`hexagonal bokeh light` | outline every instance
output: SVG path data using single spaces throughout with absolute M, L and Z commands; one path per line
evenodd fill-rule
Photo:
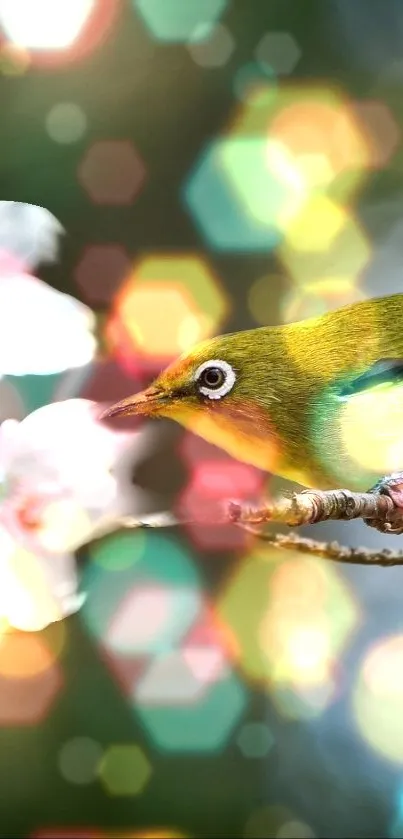
M 152 773 L 151 764 L 141 748 L 137 745 L 127 743 L 112 745 L 106 750 L 99 767 L 99 777 L 102 784 L 108 794 L 114 796 L 133 796 L 141 794 L 149 781 Z
M 235 42 L 229 30 L 223 25 L 218 23 L 212 29 L 210 25 L 199 26 L 194 32 L 187 45 L 187 49 L 196 65 L 206 68 L 214 68 L 223 67 L 229 60 L 235 48 Z
M 122 603 L 117 614 L 113 618 L 107 632 L 106 641 L 109 648 L 123 653 L 135 651 L 139 654 L 154 653 L 160 648 L 171 644 L 184 634 L 200 611 L 201 599 L 197 591 L 189 587 L 177 587 L 173 590 L 158 584 L 146 584 L 136 589 L 132 589 Z
M 55 656 L 39 635 L 30 634 L 17 634 L 13 633 L 0 636 L 0 725 L 13 726 L 36 725 L 45 718 L 63 685 L 62 674 Z
M 131 0 L 143 20 L 151 36 L 160 41 L 173 43 L 184 42 L 190 39 L 199 28 L 208 26 L 212 28 L 220 19 L 226 8 L 228 0 L 189 0 L 185 3 L 181 0 Z
M 376 155 L 370 131 L 363 123 L 344 91 L 321 85 L 284 84 L 278 87 L 273 83 L 262 82 L 254 87 L 236 112 L 226 137 L 248 140 L 260 140 L 266 148 L 266 164 L 275 179 L 282 181 L 288 196 L 285 206 L 276 205 L 277 221 L 282 231 L 287 233 L 289 225 L 310 200 L 314 207 L 326 197 L 342 202 L 349 199 L 364 180 L 369 169 L 376 165 Z M 248 186 L 245 165 L 238 168 L 238 179 L 245 182 L 243 186 L 246 199 Z M 272 194 L 265 202 L 262 191 L 260 201 L 267 214 L 273 206 Z
M 236 675 L 226 666 L 217 674 L 218 678 L 212 679 L 205 662 L 195 671 L 194 661 L 186 657 L 183 650 L 177 650 L 154 658 L 149 664 L 143 675 L 137 682 L 134 692 L 135 710 L 154 746 L 164 752 L 179 753 L 215 753 L 224 748 L 235 726 L 244 712 L 247 702 L 247 690 Z
M 327 252 L 343 228 L 347 214 L 344 208 L 324 195 L 311 195 L 301 209 L 290 222 L 285 237 L 288 244 L 296 251 L 309 253 L 318 251 Z
M 324 86 L 283 85 L 277 89 L 275 84 L 255 78 L 242 95 L 243 101 L 225 135 L 214 140 L 204 151 L 184 186 L 184 200 L 200 231 L 211 247 L 224 251 L 269 251 L 284 239 L 298 250 L 327 250 L 343 225 L 345 213 L 340 203 L 350 198 L 366 176 L 367 170 L 376 165 L 377 153 L 369 130 L 343 92 Z M 388 136 L 392 134 L 389 123 Z
M 122 245 L 116 244 L 89 244 L 83 251 L 75 269 L 74 276 L 75 281 L 85 299 L 92 305 L 108 304 L 124 278 L 130 274 L 131 268 L 131 263 L 129 255 Z
M 304 287 L 328 281 L 339 281 L 359 282 L 360 275 L 371 260 L 372 249 L 368 237 L 354 215 L 331 202 L 327 202 L 327 212 L 320 213 L 320 207 L 312 207 L 302 214 L 291 236 L 286 238 L 279 250 L 279 257 L 291 278 L 302 291 Z M 309 216 L 314 229 L 313 233 L 307 235 L 307 228 L 310 227 Z
M 144 164 L 133 144 L 127 140 L 101 140 L 94 143 L 89 147 L 79 165 L 78 172 L 78 179 L 93 203 L 101 205 L 125 205 L 132 204 L 139 193 L 144 183 L 146 174 Z
M 106 338 L 112 350 L 120 356 L 139 357 L 153 368 L 158 368 L 190 348 L 194 344 L 213 335 L 219 330 L 228 314 L 228 298 L 218 279 L 208 264 L 201 257 L 180 255 L 147 256 L 140 261 L 115 297 L 111 317 L 106 327 Z M 126 337 L 126 347 L 122 345 L 122 336 Z
M 82 138 L 86 131 L 87 125 L 87 118 L 85 113 L 81 107 L 74 103 L 66 102 L 62 102 L 53 106 L 47 114 L 45 122 L 47 132 L 51 139 L 62 144 L 68 144 L 76 142 Z
M 114 670 L 123 688 L 154 747 L 164 752 L 181 753 L 207 753 L 216 752 L 223 748 L 241 717 L 247 701 L 247 691 L 231 669 L 231 662 L 237 655 L 232 635 L 210 606 L 204 605 L 185 633 L 174 636 L 147 658 L 137 659 L 137 667 L 132 664 L 136 661 L 125 656 L 118 662 L 115 656 Z M 149 602 L 147 607 L 149 615 L 144 619 L 144 609 L 139 616 L 139 621 L 149 625 L 152 620 L 153 604 Z M 132 612 L 131 625 L 128 629 L 128 639 L 132 637 L 132 626 L 136 634 L 136 613 Z M 175 611 L 180 612 L 181 607 L 178 603 Z
M 360 175 L 371 163 L 371 150 L 367 137 L 357 119 L 346 95 L 341 91 L 324 86 L 308 87 L 285 85 L 279 92 L 278 99 L 273 101 L 268 128 L 270 137 L 285 146 L 296 162 L 309 187 L 327 187 L 343 172 L 350 173 L 350 188 L 354 188 Z M 343 194 L 348 198 L 348 190 Z
M 205 150 L 184 185 L 184 201 L 203 237 L 211 247 L 219 251 L 270 251 L 276 247 L 280 239 L 279 224 L 282 212 L 286 212 L 289 203 L 298 200 L 298 183 L 295 190 L 292 184 L 282 183 L 280 171 L 266 165 L 267 142 L 260 137 L 238 138 L 229 136 L 214 140 Z
M 184 637 L 202 610 L 201 579 L 190 554 L 177 540 L 152 531 L 134 532 L 122 531 L 91 547 L 91 564 L 85 574 L 89 594 L 82 613 L 85 623 L 106 652 L 112 667 L 116 664 L 125 689 L 131 690 L 132 680 L 132 671 L 129 667 L 127 679 L 119 667 L 120 659 L 125 659 L 129 665 L 131 661 L 145 655 L 154 655 L 170 649 Z
M 282 713 L 293 716 L 301 716 L 319 713 L 333 699 L 337 688 L 335 664 L 357 622 L 357 607 L 346 585 L 332 566 L 323 564 L 323 560 L 306 559 L 297 554 L 288 554 L 283 560 L 274 549 L 259 548 L 239 563 L 231 579 L 227 583 L 217 604 L 218 613 L 234 633 L 240 649 L 240 665 L 248 677 L 266 687 Z
M 80 736 L 67 740 L 62 746 L 59 752 L 58 759 L 59 769 L 62 776 L 70 783 L 77 785 L 86 785 L 91 783 L 96 779 L 99 765 L 103 755 L 103 749 L 101 745 L 90 737 Z
M 276 74 L 281 75 L 290 74 L 295 68 L 301 56 L 301 50 L 295 39 L 290 33 L 286 32 L 273 31 L 264 34 L 257 45 L 255 51 L 256 60 L 260 63 L 272 69 Z
M 249 62 L 240 66 L 234 74 L 233 81 L 233 90 L 237 99 L 242 102 L 247 102 L 256 90 L 269 79 L 273 87 L 277 84 L 273 71 L 264 65 L 254 62 Z

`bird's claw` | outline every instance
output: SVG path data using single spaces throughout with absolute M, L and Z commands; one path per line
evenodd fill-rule
M 403 472 L 398 472 L 384 477 L 377 482 L 368 492 L 375 494 L 388 495 L 394 503 L 394 509 L 387 519 L 364 519 L 365 523 L 381 532 L 381 533 L 399 535 L 403 534 Z

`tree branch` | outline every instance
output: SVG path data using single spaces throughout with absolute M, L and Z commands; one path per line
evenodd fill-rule
M 286 534 L 262 532 L 258 527 L 268 523 L 279 523 L 292 527 L 322 522 L 328 520 L 350 520 L 360 518 L 368 525 L 377 529 L 384 533 L 395 534 L 403 533 L 403 510 L 397 506 L 389 495 L 379 492 L 355 493 L 345 489 L 326 491 L 309 489 L 273 500 L 266 501 L 263 506 L 254 508 L 243 504 L 232 502 L 227 507 L 226 514 L 217 521 L 210 522 L 215 525 L 232 523 L 279 549 L 290 549 L 344 563 L 382 566 L 387 567 L 403 563 L 403 552 L 388 549 L 376 550 L 343 546 L 335 542 L 326 543 L 301 537 L 294 533 Z M 168 512 L 138 519 L 125 519 L 121 525 L 128 527 L 163 527 L 194 523 L 188 520 L 177 518 Z
M 354 493 L 346 489 L 322 491 L 312 489 L 294 493 L 290 496 L 282 496 L 276 500 L 266 502 L 263 507 L 253 508 L 233 502 L 229 505 L 229 519 L 235 523 L 256 525 L 273 522 L 294 526 L 317 523 L 328 520 L 349 520 L 357 518 L 361 518 L 374 526 L 378 524 L 385 525 L 388 531 L 393 532 L 395 526 L 402 523 L 402 512 L 388 495 L 375 493 Z
M 259 539 L 269 543 L 275 548 L 292 550 L 347 564 L 374 565 L 389 567 L 403 563 L 403 551 L 395 551 L 390 549 L 374 550 L 361 547 L 355 548 L 341 545 L 334 541 L 326 543 L 302 537 L 294 533 L 286 534 L 262 532 L 248 525 L 241 524 L 242 528 L 258 537 Z

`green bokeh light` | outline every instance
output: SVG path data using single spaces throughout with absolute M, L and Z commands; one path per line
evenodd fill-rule
M 108 793 L 115 796 L 133 796 L 142 793 L 151 776 L 151 766 L 147 758 L 139 746 L 128 744 L 111 745 L 103 757 L 99 769 L 99 775 L 101 782 Z
M 215 753 L 224 748 L 235 726 L 244 712 L 247 702 L 247 693 L 245 687 L 234 674 L 229 675 L 210 685 L 194 703 L 186 705 L 182 702 L 175 705 L 136 702 L 136 712 L 156 747 L 165 752 L 181 753 Z M 138 684 L 138 690 L 141 690 L 141 680 Z
M 271 251 L 279 243 L 280 235 L 274 224 L 274 218 L 270 217 L 270 207 L 282 197 L 281 189 L 269 172 L 263 168 L 262 153 L 263 143 L 259 139 L 229 138 L 214 141 L 205 151 L 185 184 L 183 196 L 188 209 L 209 245 L 219 251 L 239 252 L 260 251 Z M 274 198 L 270 198 L 272 189 Z
M 176 43 L 185 42 L 191 38 L 199 27 L 207 24 L 212 27 L 221 17 L 227 6 L 227 0 L 134 0 L 135 7 L 141 16 L 151 35 L 157 40 Z
M 90 553 L 91 563 L 85 571 L 83 586 L 89 595 L 81 613 L 89 631 L 115 651 L 138 653 L 149 652 L 171 647 L 187 630 L 197 615 L 200 605 L 201 578 L 188 551 L 176 540 L 151 531 L 141 532 L 137 531 L 114 534 L 91 548 Z M 157 626 L 157 631 L 145 639 L 136 623 L 135 597 L 154 590 L 161 591 L 168 601 L 167 618 Z M 124 614 L 124 610 L 129 610 L 130 614 Z M 126 631 L 122 626 L 122 620 L 126 626 Z M 140 639 L 136 639 L 136 628 Z
M 244 756 L 248 758 L 262 758 L 266 756 L 273 745 L 274 741 L 270 730 L 266 724 L 259 722 L 251 722 L 245 724 L 241 729 L 237 738 L 237 742 L 240 749 Z

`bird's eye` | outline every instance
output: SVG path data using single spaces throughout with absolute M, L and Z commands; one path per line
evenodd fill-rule
M 199 378 L 200 384 L 212 389 L 217 389 L 221 387 L 225 380 L 225 375 L 221 368 L 215 367 L 207 367 L 201 374 Z
M 236 378 L 235 372 L 229 363 L 221 360 L 211 360 L 202 364 L 197 368 L 194 378 L 201 394 L 211 399 L 219 399 L 226 395 L 232 388 L 235 382 Z

